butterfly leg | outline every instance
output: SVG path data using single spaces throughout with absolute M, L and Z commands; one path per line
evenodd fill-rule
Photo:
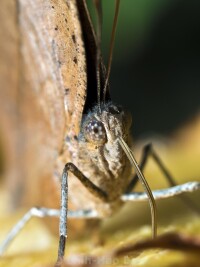
M 0 255 L 1 257 L 13 240 L 25 226 L 33 217 L 41 217 L 39 218 L 48 217 L 60 217 L 60 210 L 56 209 L 51 209 L 43 207 L 33 207 L 27 212 L 11 230 L 6 237 L 6 238 L 0 246 Z M 94 218 L 98 217 L 97 213 L 96 211 L 88 210 L 78 210 L 76 211 L 68 211 L 68 217 L 71 218 Z
M 170 198 L 174 196 L 182 195 L 184 193 L 188 193 L 200 190 L 200 182 L 194 182 L 189 182 L 184 184 L 178 185 L 165 189 L 163 189 L 152 191 L 153 196 L 155 200 L 165 199 Z M 121 200 L 125 202 L 128 201 L 133 201 L 137 202 L 144 201 L 148 200 L 147 194 L 142 192 L 131 192 L 129 193 L 125 193 L 125 194 L 121 196 Z
M 34 207 L 30 209 L 21 219 L 11 230 L 8 234 L 6 238 L 0 246 L 0 255 L 2 255 L 5 251 L 12 241 L 24 227 L 27 223 L 33 217 L 48 217 L 46 216 L 53 217 L 59 217 L 60 215 L 60 210 L 52 209 L 41 207 Z
M 67 234 L 67 218 L 98 218 L 98 213 L 93 210 L 86 210 L 68 211 L 67 205 L 68 193 L 68 185 L 67 181 L 68 175 L 68 171 L 71 171 L 88 189 L 90 191 L 97 196 L 105 201 L 106 201 L 107 197 L 106 193 L 100 189 L 96 186 L 77 169 L 72 163 L 66 164 L 62 175 L 61 184 L 61 209 L 51 209 L 43 207 L 34 207 L 29 210 L 19 221 L 11 230 L 8 234 L 6 238 L 0 246 L 0 255 L 2 255 L 13 240 L 18 234 L 33 217 L 60 217 L 60 237 L 58 255 L 57 266 L 61 266 L 61 264 L 64 254 L 65 246 L 65 242 Z
M 55 267 L 60 267 L 62 263 L 64 256 L 66 239 L 67 235 L 67 217 L 69 217 L 67 205 L 68 199 L 68 172 L 70 172 L 74 174 L 91 193 L 106 202 L 108 198 L 107 194 L 102 189 L 98 187 L 94 184 L 86 177 L 84 175 L 73 163 L 67 163 L 64 168 L 62 175 L 61 188 L 61 200 L 60 219 L 60 223 L 59 227 L 60 231 L 60 235 L 58 253 L 58 258 Z M 95 218 L 93 217 L 98 217 L 98 214 L 94 211 L 82 211 L 82 216 L 86 218 L 86 217 Z M 72 218 L 74 214 L 74 217 L 77 217 L 78 213 L 76 215 L 76 210 L 73 215 L 71 211 L 71 216 Z M 79 218 L 81 214 L 81 211 L 79 211 Z
M 143 170 L 145 167 L 150 156 L 151 157 L 152 157 L 155 162 L 161 170 L 162 171 L 170 186 L 170 187 L 174 187 L 178 185 L 177 184 L 175 180 L 163 163 L 160 158 L 156 152 L 153 148 L 152 144 L 147 144 L 143 149 L 142 157 L 140 165 L 141 170 Z M 186 195 L 181 194 L 180 197 L 183 202 L 192 210 L 196 213 L 200 214 L 200 207 L 199 207 Z M 129 184 L 125 192 L 126 193 L 130 193 L 137 183 L 138 181 L 138 179 L 137 175 L 135 175 Z

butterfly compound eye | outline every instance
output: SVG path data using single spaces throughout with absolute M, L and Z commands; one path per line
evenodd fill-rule
M 107 142 L 106 132 L 104 126 L 102 122 L 95 120 L 91 120 L 93 121 L 89 121 L 87 125 L 85 127 L 85 136 L 88 141 L 96 144 L 101 145 Z

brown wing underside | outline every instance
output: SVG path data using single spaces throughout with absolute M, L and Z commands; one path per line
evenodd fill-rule
M 23 197 L 26 203 L 32 205 L 40 204 L 41 197 L 44 193 L 40 182 L 49 180 L 53 173 L 56 159 L 62 152 L 66 133 L 78 134 L 79 127 L 86 95 L 86 67 L 85 52 L 78 13 L 75 0 L 66 1 L 60 0 L 19 0 L 17 5 L 16 1 L 4 1 L 5 8 L 10 10 L 4 18 L 2 30 L 5 34 L 0 53 L 4 55 L 2 66 L 5 76 L 0 79 L 5 88 L 1 90 L 2 114 L 1 112 L 2 138 L 5 152 L 8 172 L 7 182 L 12 188 L 12 194 L 16 205 Z M 6 32 L 8 28 L 12 32 Z

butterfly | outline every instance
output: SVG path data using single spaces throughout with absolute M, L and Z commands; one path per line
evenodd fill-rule
M 28 201 L 42 204 L 44 207 L 32 208 L 12 230 L 1 247 L 1 251 L 5 250 L 10 241 L 32 216 L 43 216 L 60 217 L 60 238 L 58 256 L 56 266 L 60 266 L 64 256 L 65 245 L 67 233 L 67 218 L 93 218 L 110 216 L 120 208 L 124 202 L 144 199 L 148 197 L 151 209 L 152 221 L 152 236 L 156 237 L 157 223 L 155 199 L 163 198 L 199 189 L 199 183 L 194 182 L 179 186 L 176 186 L 173 179 L 168 177 L 169 183 L 175 187 L 169 189 L 152 192 L 141 170 L 145 163 L 147 156 L 151 154 L 162 168 L 162 163 L 157 160 L 156 155 L 151 146 L 147 146 L 140 169 L 131 150 L 132 140 L 130 133 L 131 117 L 121 106 L 112 103 L 109 91 L 109 78 L 117 16 L 119 8 L 119 1 L 116 1 L 116 9 L 112 34 L 109 61 L 107 71 L 103 63 L 100 49 L 101 39 L 101 28 L 97 26 L 97 35 L 93 28 L 85 0 L 64 2 L 52 1 L 46 1 L 40 9 L 39 1 L 30 1 L 20 0 L 20 6 L 21 14 L 20 18 L 24 71 L 22 77 L 23 99 L 21 107 L 23 111 L 22 121 L 26 139 L 23 151 L 32 157 L 33 170 L 23 168 L 31 163 L 22 162 L 22 169 L 27 180 L 18 182 L 18 192 L 24 192 L 20 196 L 29 195 Z M 131 193 L 139 177 L 147 193 Z M 95 0 L 95 4 L 98 16 L 98 25 L 101 25 L 102 16 L 101 1 Z M 68 199 L 76 209 L 68 211 Z M 137 175 L 132 178 L 132 164 Z M 27 88 L 31 88 L 31 93 L 27 93 Z M 60 174 L 65 163 L 64 172 Z M 41 155 L 37 160 L 37 154 Z M 58 208 L 61 201 L 61 209 Z

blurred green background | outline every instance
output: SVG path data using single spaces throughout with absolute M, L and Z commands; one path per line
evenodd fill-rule
M 150 135 L 168 135 L 172 133 L 179 127 L 183 125 L 191 119 L 199 112 L 200 104 L 200 37 L 199 33 L 200 25 L 200 1 L 196 0 L 121 0 L 117 32 L 111 74 L 111 94 L 114 101 L 130 110 L 133 116 L 133 133 L 136 138 L 141 138 Z M 103 16 L 104 14 L 102 49 L 105 63 L 107 62 L 109 48 L 109 44 L 115 5 L 115 1 L 111 0 L 103 0 Z M 89 3 L 92 8 L 92 1 L 90 0 Z

